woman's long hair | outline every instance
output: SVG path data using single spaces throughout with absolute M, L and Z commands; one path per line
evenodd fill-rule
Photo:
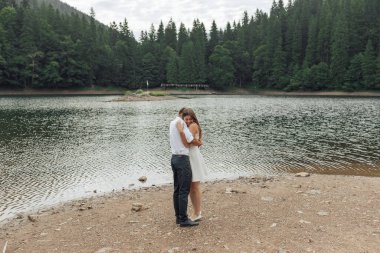
M 185 118 L 186 116 L 190 116 L 193 120 L 193 122 L 197 124 L 199 128 L 199 138 L 202 139 L 202 130 L 200 126 L 199 122 L 194 111 L 190 108 L 187 108 L 183 110 L 183 112 L 182 117 Z

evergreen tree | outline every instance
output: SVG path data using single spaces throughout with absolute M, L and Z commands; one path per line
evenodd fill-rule
M 335 84 L 335 88 L 339 88 L 343 85 L 349 59 L 348 54 L 348 30 L 347 25 L 346 18 L 343 14 L 339 14 L 337 22 L 333 36 L 332 52 L 331 71 L 332 76 L 334 79 Z
M 303 31 L 302 27 L 303 25 L 301 19 L 300 21 L 301 17 L 298 15 L 294 18 L 293 25 L 293 34 L 291 42 L 291 60 L 294 66 L 295 65 L 301 65 L 303 60 L 302 53 L 302 49 L 303 45 L 302 40 L 303 42 Z
M 235 70 L 233 66 L 232 58 L 228 49 L 226 49 L 222 46 L 218 45 L 215 49 L 209 60 L 210 64 L 210 70 L 209 77 L 211 81 L 212 87 L 218 89 L 222 89 L 227 87 L 233 85 L 234 77 L 234 72 Z
M 170 47 L 167 47 L 165 51 L 166 51 L 166 55 L 168 56 L 168 62 L 166 66 L 167 78 L 168 83 L 170 83 L 175 84 L 179 82 L 179 59 L 177 54 L 175 50 Z
M 230 22 L 227 22 L 226 28 L 224 32 L 223 42 L 224 40 L 224 42 L 228 41 L 232 41 L 234 40 L 234 36 Z
M 195 65 L 196 63 L 194 45 L 192 41 L 188 41 L 182 46 L 182 50 L 181 55 L 179 61 L 179 82 L 182 83 L 195 83 L 195 80 L 196 82 L 198 76 L 196 72 L 196 67 Z
M 185 43 L 189 40 L 189 35 L 185 26 L 182 22 L 180 25 L 178 36 L 178 41 L 176 49 L 177 49 L 177 54 L 181 54 L 182 52 L 182 48 Z
M 157 36 L 155 28 L 153 24 L 152 23 L 148 34 L 148 39 L 151 43 L 152 45 L 152 43 L 157 41 Z
M 166 47 L 165 42 L 165 31 L 164 26 L 162 21 L 161 20 L 157 33 L 157 37 L 156 44 L 153 40 L 151 44 L 155 44 L 154 47 L 157 48 L 153 51 L 150 51 L 155 57 L 158 60 L 157 65 L 158 63 L 159 76 L 157 82 L 161 83 L 165 82 L 166 76 L 166 69 L 167 59 L 164 53 L 165 47 Z
M 367 44 L 366 49 L 363 55 L 362 60 L 362 62 L 363 84 L 365 89 L 373 89 L 375 88 L 376 78 L 376 58 L 371 39 L 369 40 Z
M 349 44 L 350 56 L 353 56 L 363 51 L 365 46 L 368 39 L 366 32 L 366 17 L 364 11 L 365 1 L 356 0 L 351 2 L 351 6 L 349 8 L 349 16 L 348 23 L 350 32 L 349 35 Z
M 210 32 L 210 39 L 208 40 L 207 47 L 207 51 L 206 58 L 208 59 L 214 49 L 219 43 L 220 42 L 219 33 L 215 20 L 213 20 Z
M 121 39 L 126 40 L 127 40 L 132 37 L 132 32 L 130 31 L 127 19 L 124 19 L 124 22 L 119 24 L 119 36 L 120 34 Z M 112 23 L 110 28 L 113 30 L 116 30 L 118 32 L 116 29 L 115 26 L 117 24 L 112 25 Z
M 247 66 L 250 66 L 250 56 L 248 52 L 244 50 L 240 43 L 236 41 L 226 41 L 223 45 L 224 48 L 229 50 L 231 56 L 233 60 L 233 64 L 235 71 L 234 83 L 238 84 L 241 87 L 246 84 L 251 82 L 252 73 L 251 68 L 247 68 Z
M 252 78 L 253 84 L 255 87 L 259 87 L 261 88 L 265 87 L 268 81 L 269 77 L 269 63 L 268 50 L 266 45 L 262 45 L 254 51 L 253 56 L 254 61 L 253 68 L 253 74 Z
M 3 28 L 1 24 L 0 25 L 0 87 L 4 85 L 6 81 L 5 75 L 6 61 L 3 55 L 4 47 L 5 42 L 6 44 L 5 37 L 5 33 Z
M 95 17 L 95 12 L 93 8 L 91 8 L 90 13 L 90 22 L 87 21 L 86 18 L 82 17 L 82 24 L 84 28 L 85 26 L 85 35 L 83 38 L 83 43 L 82 45 L 83 47 L 81 51 L 82 53 L 82 57 L 87 60 L 86 61 L 90 68 L 88 75 L 87 81 L 89 85 L 94 85 L 96 80 L 96 69 L 95 71 L 96 65 L 95 58 L 97 51 L 98 46 L 97 41 L 97 27 Z
M 171 47 L 172 49 L 176 49 L 177 45 L 177 31 L 176 26 L 173 20 L 171 18 L 167 25 L 165 29 L 165 45 Z
M 377 61 L 376 74 L 375 87 L 373 87 L 377 90 L 380 90 L 380 52 L 377 58 Z
M 309 67 L 317 63 L 317 47 L 318 25 L 317 20 L 316 18 L 312 18 L 309 25 L 308 40 L 304 65 L 308 67 Z
M 362 89 L 363 78 L 362 67 L 363 55 L 364 54 L 360 53 L 356 55 L 355 55 L 351 61 L 350 64 L 349 68 L 346 74 L 346 80 L 345 84 L 343 88 L 346 90 L 351 91 L 355 90 Z
M 79 41 L 75 43 L 72 41 L 70 37 L 66 37 L 62 42 L 62 46 L 64 49 L 64 53 L 62 56 L 61 64 L 62 66 L 60 70 L 61 76 L 64 81 L 64 86 L 68 87 L 72 86 L 77 87 L 88 85 L 86 83 L 90 69 L 89 65 L 82 59 L 79 50 L 81 46 Z
M 44 82 L 48 83 L 50 87 L 55 87 L 63 80 L 60 74 L 60 66 L 58 62 L 56 61 L 50 61 L 47 65 L 43 70 L 41 74 L 41 79 L 45 81 Z M 38 86 L 42 86 L 43 88 L 44 84 L 40 82 Z
M 159 71 L 157 61 L 152 53 L 148 53 L 144 55 L 143 60 L 143 80 L 145 80 L 149 82 L 150 84 L 157 85 L 159 84 Z
M 194 45 L 194 70 L 195 70 L 194 74 L 195 74 L 193 82 L 196 83 L 204 83 L 206 80 L 206 49 L 207 37 L 204 25 L 199 20 L 195 20 L 193 23 L 193 27 L 191 33 L 191 39 Z
M 120 35 L 118 29 L 117 24 L 114 22 L 113 21 L 110 25 L 109 32 L 110 39 L 109 37 L 110 45 L 113 46 L 114 46 L 118 40 Z
M 243 49 L 243 50 L 247 51 L 251 48 L 250 46 L 251 32 L 249 28 L 249 18 L 248 13 L 246 10 L 243 15 L 241 28 L 239 30 L 237 33 L 237 40 L 241 45 Z
M 165 32 L 163 22 L 161 21 L 159 25 L 159 27 L 157 33 L 157 41 L 161 48 L 164 47 L 165 43 Z
M 19 43 L 18 47 L 20 48 L 18 58 L 18 63 L 21 68 L 20 68 L 19 72 L 20 78 L 24 87 L 28 87 L 33 86 L 33 83 L 38 75 L 36 72 L 38 72 L 37 64 L 36 59 L 37 47 L 35 43 L 35 37 L 34 39 L 35 29 L 34 31 L 35 25 L 35 18 L 33 12 L 29 9 L 29 5 L 27 3 L 23 5 L 25 9 L 23 13 L 23 19 L 22 21 L 23 25 L 21 31 Z
M 270 78 L 273 87 L 282 89 L 286 87 L 288 84 L 288 78 L 286 72 L 286 67 L 287 69 L 286 62 L 286 55 L 282 47 L 282 39 L 280 38 L 277 43 L 277 47 L 275 51 L 274 58 L 273 62 L 272 75 Z
M 307 70 L 305 70 L 309 68 L 301 69 L 300 69 L 298 65 L 295 65 L 295 66 L 292 72 L 295 74 L 290 78 L 290 83 L 285 89 L 285 91 L 291 91 L 298 90 L 306 83 L 305 72 L 307 73 Z
M 322 11 L 320 19 L 320 27 L 318 35 L 318 43 L 317 47 L 318 55 L 318 61 L 323 62 L 330 64 L 331 60 L 331 43 L 332 45 L 331 38 L 332 27 L 331 24 L 333 23 L 332 16 L 331 4 L 331 0 L 325 0 L 327 1 L 323 1 Z
M 127 70 L 128 63 L 127 59 L 128 55 L 128 46 L 126 42 L 127 41 L 117 40 L 116 44 L 114 45 L 113 50 L 115 53 L 115 59 L 118 71 L 114 77 L 114 79 L 117 83 L 118 85 L 122 86 L 126 86 L 128 82 L 129 82 L 128 77 L 125 73 L 126 68 Z
M 330 80 L 329 72 L 329 68 L 327 64 L 322 62 L 323 63 L 321 63 L 317 65 L 313 65 L 310 69 L 309 77 L 308 80 L 309 82 L 305 84 L 309 86 L 304 86 L 303 88 L 307 90 L 313 90 L 313 91 L 326 89 L 329 85 L 329 78 Z

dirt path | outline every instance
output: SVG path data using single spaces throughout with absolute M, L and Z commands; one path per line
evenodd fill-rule
M 380 252 L 380 178 L 343 176 L 312 175 L 308 177 L 283 176 L 272 178 L 247 178 L 230 181 L 211 182 L 204 184 L 204 205 L 203 209 L 204 219 L 198 227 L 188 228 L 180 228 L 175 223 L 171 199 L 172 186 L 155 187 L 134 191 L 125 191 L 91 199 L 76 201 L 54 209 L 45 211 L 30 217 L 34 222 L 28 220 L 27 216 L 9 223 L 0 230 L 0 252 L 7 240 L 8 244 L 6 252 L 98 252 L 237 252 L 356 252 Z M 143 210 L 136 212 L 131 210 L 132 205 L 137 202 L 143 205 Z

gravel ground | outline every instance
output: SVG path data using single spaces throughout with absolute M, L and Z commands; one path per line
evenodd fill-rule
M 182 228 L 175 224 L 174 213 L 171 199 L 172 185 L 135 190 L 129 190 L 69 203 L 31 215 L 23 214 L 0 228 L 0 253 L 7 242 L 6 252 L 94 252 L 98 253 L 115 252 L 236 252 L 356 252 L 380 252 L 380 177 L 366 177 L 315 175 L 308 177 L 296 177 L 291 175 L 269 178 L 253 177 L 204 183 L 203 188 L 203 212 L 204 218 L 198 227 Z M 132 210 L 133 204 L 136 209 L 142 208 L 138 211 Z

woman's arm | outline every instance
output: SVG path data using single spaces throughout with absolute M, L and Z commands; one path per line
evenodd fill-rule
M 188 136 L 186 136 L 185 130 L 184 123 L 180 122 L 177 122 L 177 128 L 179 131 L 181 138 L 181 139 L 183 143 L 187 148 L 188 146 L 189 148 L 190 144 L 200 147 L 199 146 L 203 145 L 202 141 L 195 138 L 196 131 L 195 134 L 191 131 L 195 131 L 191 129 L 191 125 L 189 129 L 188 128 L 188 133 L 193 137 L 189 143 L 189 139 Z M 196 126 L 197 128 L 197 125 Z
M 192 123 L 189 128 L 190 131 L 194 138 L 196 138 L 196 135 L 198 131 L 198 125 L 196 123 Z
M 196 123 L 192 123 L 189 128 L 190 131 L 193 136 L 195 141 L 192 142 L 192 144 L 199 147 L 203 145 L 203 143 L 201 139 L 202 138 L 196 139 L 195 140 L 195 135 L 196 137 L 198 130 L 199 132 L 199 127 Z

